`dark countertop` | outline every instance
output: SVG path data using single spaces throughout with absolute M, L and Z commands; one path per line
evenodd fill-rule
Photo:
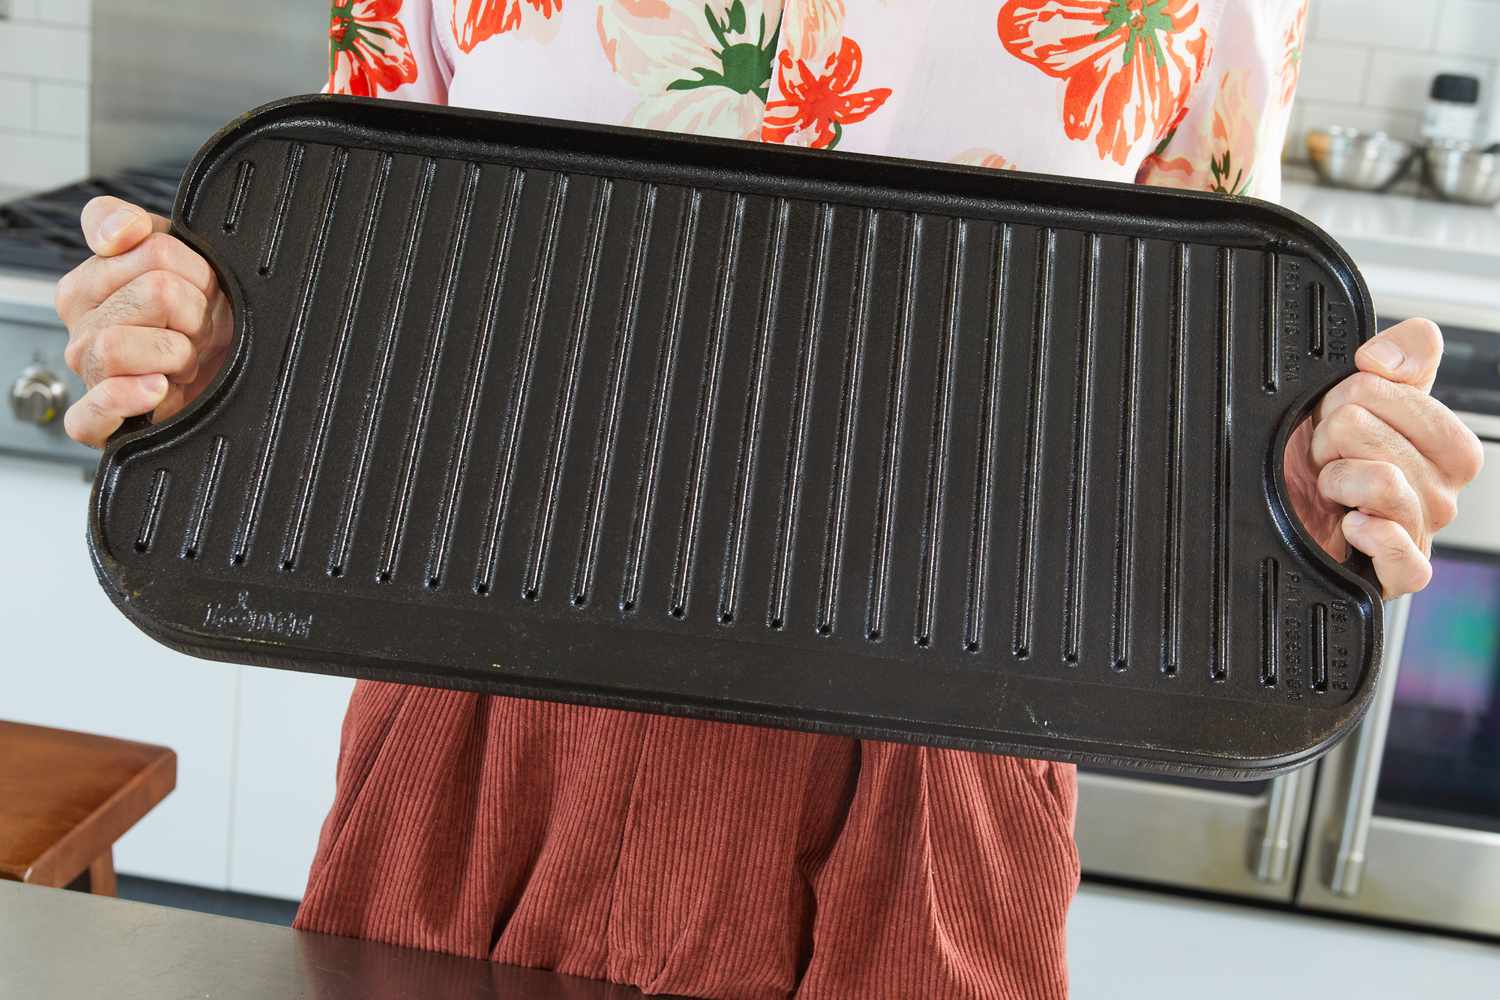
M 283 927 L 0 880 L 0 996 L 41 1000 L 108 997 L 114 1000 L 277 1000 L 294 997 L 321 1000 L 391 1000 L 437 998 L 528 1000 L 640 1000 L 644 995 L 633 989 L 547 972 L 344 938 L 293 931 Z

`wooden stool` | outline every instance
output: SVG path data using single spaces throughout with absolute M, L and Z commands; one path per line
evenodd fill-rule
M 90 892 L 114 896 L 116 887 L 111 845 L 176 787 L 176 754 L 168 748 L 88 734 L 0 721 L 0 878 L 65 888 L 87 872 Z

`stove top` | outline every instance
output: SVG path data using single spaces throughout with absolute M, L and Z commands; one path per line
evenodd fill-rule
M 182 166 L 164 166 L 93 178 L 45 192 L 0 204 L 0 267 L 26 270 L 55 277 L 62 275 L 91 255 L 79 229 L 79 216 L 84 204 L 97 195 L 114 195 L 159 214 L 170 215 Z

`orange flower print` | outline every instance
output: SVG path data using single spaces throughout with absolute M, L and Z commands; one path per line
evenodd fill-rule
M 1208 189 L 1220 194 L 1241 195 L 1249 191 L 1254 179 L 1253 172 L 1259 145 L 1261 120 L 1257 103 L 1251 99 L 1251 86 L 1247 72 L 1232 69 L 1223 75 L 1216 95 L 1210 127 L 1210 153 Z
M 462 52 L 470 52 L 479 44 L 492 36 L 517 29 L 522 25 L 522 0 L 453 0 L 452 23 L 454 37 Z M 545 19 L 549 19 L 562 8 L 562 0 L 525 0 L 525 2 Z
M 1167 139 L 1142 162 L 1136 177 L 1136 183 L 1170 187 L 1187 188 L 1193 187 L 1193 166 L 1191 160 L 1182 156 L 1168 158 L 1164 155 Z
M 749 140 L 759 138 L 772 83 L 776 52 L 780 50 L 782 0 L 600 0 L 595 28 L 609 66 L 640 98 L 623 123 L 634 127 Z
M 862 64 L 861 49 L 853 39 L 845 37 L 837 53 L 826 57 L 820 74 L 812 71 L 805 60 L 794 60 L 786 50 L 780 54 L 777 71 L 777 87 L 783 98 L 767 102 L 761 137 L 764 141 L 805 145 L 814 148 L 833 148 L 841 138 L 844 126 L 862 121 L 876 111 L 893 92 L 887 87 L 851 92 L 859 78 Z
M 415 82 L 418 76 L 417 65 L 398 15 L 402 6 L 402 0 L 343 0 L 332 5 L 329 35 L 329 93 L 376 97 L 379 91 L 393 91 L 402 85 Z
M 1198 116 L 1190 126 L 1171 135 L 1143 163 L 1137 176 L 1137 182 L 1238 196 L 1250 193 L 1255 183 L 1254 169 L 1261 137 L 1260 103 L 1252 99 L 1252 82 L 1246 70 L 1234 69 L 1224 73 L 1220 79 L 1210 112 L 1207 116 Z M 1180 151 L 1180 155 L 1168 159 L 1168 148 Z
M 1289 106 L 1292 102 L 1300 75 L 1300 69 L 1308 8 L 1307 0 L 1303 0 L 1298 5 L 1297 10 L 1283 38 L 1283 57 L 1279 76 L 1281 91 L 1281 103 L 1283 107 Z
M 1177 133 L 1182 122 L 1186 117 L 1190 109 L 1184 105 L 1167 129 L 1166 133 L 1151 154 L 1147 156 L 1138 169 L 1136 183 L 1148 184 L 1157 183 L 1167 186 L 1187 186 L 1175 184 L 1169 175 L 1180 175 L 1178 179 L 1185 179 L 1192 175 L 1192 162 L 1183 157 L 1168 159 L 1165 154 Z M 1168 178 L 1164 180 L 1154 179 L 1159 175 Z
M 1160 140 L 1177 117 L 1206 64 L 1210 48 L 1207 30 L 1199 21 L 1199 0 L 1006 0 L 998 16 L 998 36 L 1008 52 L 1066 83 L 1063 96 L 1063 124 L 1065 135 L 1074 140 L 1094 139 L 1100 156 L 1124 165 L 1139 140 Z
M 1017 170 L 1017 165 L 998 152 L 987 148 L 976 147 L 965 150 L 954 156 L 951 162 L 957 164 L 975 166 L 996 170 Z
M 782 6 L 783 13 L 782 32 L 785 49 L 793 59 L 815 61 L 834 51 L 840 43 L 845 12 L 845 0 L 787 0 Z

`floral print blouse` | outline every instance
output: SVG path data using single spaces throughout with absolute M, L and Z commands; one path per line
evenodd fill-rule
M 1280 187 L 1279 158 L 1300 66 L 1308 0 L 347 0 L 332 7 L 328 90 L 543 116 L 1194 189 L 1275 199 Z

